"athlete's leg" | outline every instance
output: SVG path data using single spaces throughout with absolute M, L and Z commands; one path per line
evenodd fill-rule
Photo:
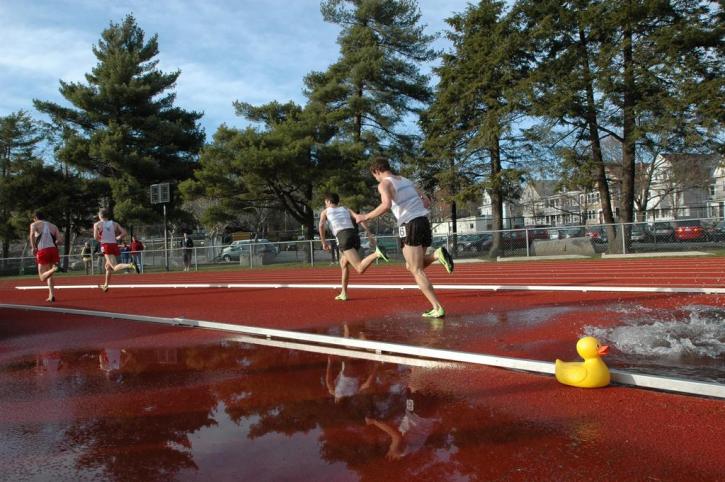
M 42 265 L 38 265 L 38 271 L 40 281 L 45 281 L 55 273 L 58 269 L 57 265 L 48 265 L 44 264 Z
M 341 257 L 340 255 L 341 279 L 341 290 L 340 294 L 335 298 L 342 301 L 347 300 L 347 289 L 349 278 L 349 267 L 350 263 L 343 252 Z
M 416 283 L 424 295 L 431 304 L 434 310 L 443 310 L 436 296 L 432 285 L 424 272 L 425 252 L 425 248 L 421 246 L 412 246 L 404 245 L 403 250 L 403 255 L 406 262 L 406 267 L 414 276 Z
M 58 270 L 57 265 L 38 265 L 38 272 L 40 280 L 46 282 L 48 287 L 49 293 L 48 297 L 46 301 L 53 302 L 54 300 L 54 285 L 52 275 Z
M 109 254 L 104 254 L 105 260 L 105 283 L 100 287 L 105 291 L 107 291 L 109 286 L 112 273 L 115 271 L 115 266 L 117 266 L 117 261 L 115 255 Z
M 373 252 L 361 260 L 360 256 L 357 250 L 353 248 L 343 251 L 343 255 L 355 269 L 359 274 L 363 274 L 369 267 L 379 256 L 377 252 Z

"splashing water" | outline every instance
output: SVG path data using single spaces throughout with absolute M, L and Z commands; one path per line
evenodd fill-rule
M 685 316 L 681 319 L 652 320 L 656 313 L 648 313 L 647 319 L 633 319 L 627 325 L 610 328 L 585 327 L 584 333 L 598 338 L 600 342 L 612 345 L 624 354 L 638 355 L 647 357 L 700 358 L 719 358 L 725 356 L 725 310 L 710 307 L 688 306 L 683 308 Z M 672 318 L 670 314 L 665 317 Z

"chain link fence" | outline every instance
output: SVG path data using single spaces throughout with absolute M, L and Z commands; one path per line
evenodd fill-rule
M 540 226 L 500 231 L 485 231 L 434 236 L 432 248 L 444 246 L 458 259 L 488 259 L 562 255 L 601 256 L 624 254 L 680 253 L 691 251 L 725 254 L 725 221 L 717 218 L 703 218 L 660 222 L 599 225 Z M 198 235 L 193 248 L 174 247 L 164 250 L 162 241 L 148 240 L 145 249 L 138 253 L 122 254 L 118 262 L 128 262 L 134 258 L 143 272 L 156 272 L 229 268 L 255 268 L 272 265 L 296 265 L 329 266 L 339 263 L 339 252 L 334 248 L 330 251 L 324 251 L 319 240 L 272 242 L 264 239 L 235 241 L 230 244 L 216 244 Z M 90 258 L 82 258 L 80 254 L 63 255 L 63 264 L 71 272 L 82 274 L 103 274 L 104 257 L 94 252 Z M 37 270 L 33 256 L 0 258 L 0 276 L 35 274 Z M 377 236 L 375 242 L 385 248 L 391 260 L 403 260 L 402 252 L 397 236 Z M 374 251 L 375 245 L 363 237 L 359 254 L 366 256 Z

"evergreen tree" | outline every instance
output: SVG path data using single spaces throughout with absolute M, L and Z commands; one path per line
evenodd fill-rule
M 160 182 L 174 182 L 189 178 L 196 163 L 196 158 L 204 140 L 204 134 L 197 122 L 203 114 L 190 112 L 174 106 L 175 94 L 171 91 L 181 72 L 163 73 L 157 69 L 158 41 L 156 34 L 146 41 L 144 34 L 133 16 L 129 15 L 119 24 L 110 23 L 93 51 L 99 62 L 86 77 L 87 84 L 60 81 L 60 92 L 73 107 L 66 107 L 47 101 L 34 100 L 37 109 L 50 115 L 56 122 L 72 127 L 77 133 L 63 148 L 59 154 L 84 172 L 106 182 L 109 186 L 108 201 L 114 209 L 116 218 L 128 223 L 156 218 L 148 203 L 148 185 Z
M 201 155 L 200 168 L 194 173 L 194 179 L 183 184 L 181 188 L 187 200 L 202 196 L 210 198 L 214 204 L 208 209 L 203 218 L 207 226 L 234 218 L 236 213 L 261 208 L 276 207 L 287 212 L 304 227 L 307 239 L 312 239 L 315 233 L 314 216 L 316 195 L 331 184 L 345 186 L 346 167 L 349 162 L 343 150 L 329 141 L 335 136 L 336 128 L 324 122 L 324 114 L 314 106 L 302 107 L 293 103 L 281 104 L 273 102 L 259 106 L 236 102 L 237 113 L 262 127 L 241 130 L 221 126 L 215 134 L 212 143 L 205 147 Z
M 41 206 L 30 206 L 34 193 L 43 187 L 37 183 L 38 179 L 31 177 L 31 173 L 37 173 L 42 166 L 42 162 L 36 152 L 43 137 L 38 125 L 25 111 L 19 111 L 6 116 L 0 117 L 0 239 L 2 243 L 2 258 L 8 258 L 10 242 L 22 238 L 30 221 L 30 210 L 43 208 Z M 30 190 L 24 190 L 30 184 Z
M 504 2 L 485 0 L 446 20 L 452 29 L 448 34 L 454 49 L 443 56 L 442 65 L 436 71 L 440 77 L 434 102 L 421 119 L 426 138 L 425 145 L 430 157 L 428 166 L 452 196 L 455 227 L 455 202 L 465 200 L 473 194 L 480 194 L 482 187 L 486 189 L 491 199 L 493 210 L 493 230 L 503 230 L 503 202 L 509 193 L 516 193 L 521 172 L 504 164 L 515 160 L 513 153 L 512 124 L 521 116 L 523 108 L 521 91 L 525 89 L 527 58 L 526 52 L 521 49 L 519 36 L 504 13 Z M 490 253 L 494 256 L 500 254 L 501 236 L 497 233 Z
M 601 197 L 604 222 L 614 222 L 611 187 L 607 178 L 601 143 L 604 137 L 612 137 L 622 145 L 621 167 L 618 171 L 621 181 L 619 221 L 633 221 L 637 151 L 651 133 L 673 145 L 672 136 L 680 138 L 679 146 L 700 146 L 721 136 L 723 113 L 722 39 L 723 27 L 717 16 L 723 12 L 711 2 L 688 0 L 635 1 L 607 1 L 595 0 L 563 2 L 547 0 L 519 0 L 516 5 L 521 25 L 533 41 L 530 50 L 537 53 L 533 93 L 534 113 L 567 129 L 566 136 L 571 146 L 585 145 L 589 148 L 597 186 Z M 609 230 L 610 249 L 616 249 L 623 244 L 615 242 L 616 232 Z
M 396 129 L 409 113 L 417 113 L 420 106 L 430 99 L 429 78 L 419 72 L 419 64 L 433 59 L 436 55 L 429 47 L 432 37 L 424 34 L 417 3 L 412 0 L 324 0 L 320 6 L 324 20 L 343 27 L 338 39 L 341 51 L 340 59 L 323 72 L 313 72 L 305 78 L 308 98 L 327 107 L 329 120 L 339 127 L 338 139 L 354 144 L 353 151 L 360 157 L 382 148 L 410 142 L 410 137 Z

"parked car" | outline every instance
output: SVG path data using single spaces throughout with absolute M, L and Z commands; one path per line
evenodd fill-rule
M 650 238 L 650 234 L 648 230 L 646 225 L 642 224 L 636 224 L 631 226 L 630 235 L 630 240 L 634 242 L 647 242 Z
M 530 245 L 536 240 L 549 240 L 549 231 L 548 233 L 549 226 L 543 225 L 536 225 L 531 228 L 527 228 L 527 234 Z
M 592 226 L 586 230 L 585 235 L 591 239 L 594 243 L 603 244 L 608 243 L 608 234 L 606 226 Z
M 399 249 L 398 240 L 399 238 L 396 236 L 387 236 L 383 237 L 376 237 L 377 244 L 383 248 L 387 251 L 388 255 L 392 255 Z M 365 255 L 372 253 L 375 249 L 370 245 L 370 241 L 364 236 L 361 240 L 361 248 Z
M 509 231 L 502 232 L 502 242 L 505 248 L 511 249 L 514 248 L 520 248 L 526 246 L 526 235 L 525 231 L 517 228 L 517 229 Z
M 586 231 L 584 226 L 565 226 L 557 228 L 549 229 L 549 239 L 566 239 L 580 237 L 586 237 Z
M 707 234 L 699 219 L 692 219 L 690 220 L 680 220 L 676 222 L 674 230 L 674 238 L 677 242 L 696 240 L 707 240 Z
M 725 220 L 715 224 L 706 229 L 707 233 L 709 239 L 713 241 L 725 241 Z
M 242 255 L 248 256 L 251 248 L 255 254 L 277 255 L 277 247 L 268 240 L 261 238 L 263 239 L 251 240 L 238 240 L 223 248 L 220 257 L 223 261 L 229 262 L 230 261 L 239 260 Z
M 492 234 L 465 234 L 458 236 L 458 252 L 468 251 L 477 252 L 489 251 L 492 243 Z
M 655 222 L 649 230 L 651 238 L 655 241 L 672 241 L 674 238 L 674 228 L 670 222 Z

